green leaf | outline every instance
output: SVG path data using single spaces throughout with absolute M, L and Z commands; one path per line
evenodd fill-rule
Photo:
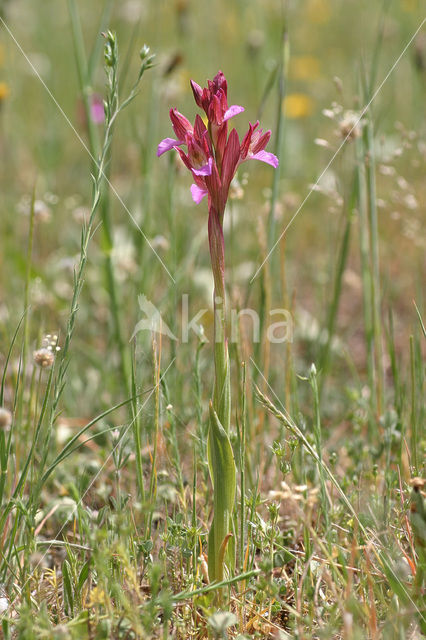
M 66 609 L 69 609 L 69 612 L 72 616 L 74 614 L 73 599 L 73 592 L 71 584 L 71 568 L 69 562 L 65 560 L 62 566 L 62 572 L 63 582 L 64 596 L 66 607 Z
M 223 580 L 223 564 L 220 559 L 220 549 L 225 538 L 230 531 L 230 517 L 233 511 L 236 487 L 236 469 L 232 447 L 228 435 L 220 422 L 211 402 L 210 405 L 210 429 L 209 436 L 211 472 L 214 485 L 214 516 L 209 536 L 209 550 L 208 555 L 210 580 Z
M 77 585 L 77 588 L 79 594 L 81 590 L 88 577 L 89 573 L 90 562 L 89 560 L 84 563 L 84 564 L 79 574 Z
M 215 393 L 213 401 L 213 407 L 218 421 L 220 425 L 224 430 L 226 434 L 229 434 L 230 426 L 231 389 L 230 388 L 230 372 L 229 357 L 226 345 L 225 346 L 225 351 L 222 353 L 223 345 L 219 343 L 214 347 L 219 351 L 216 354 L 216 361 L 218 357 L 218 353 L 224 355 L 224 368 L 220 377 L 224 380 L 221 385 L 216 378 L 215 385 Z M 215 483 L 211 455 L 211 446 L 212 430 L 210 427 L 207 442 L 207 454 L 209 471 L 212 484 L 214 489 Z M 218 377 L 218 371 L 215 376 Z

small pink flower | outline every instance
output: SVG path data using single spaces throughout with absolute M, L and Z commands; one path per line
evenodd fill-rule
M 178 139 L 166 138 L 158 144 L 157 155 L 158 157 L 170 150 L 185 144 L 187 134 L 193 134 L 193 129 L 191 124 L 188 119 L 175 109 L 169 111 L 173 129 Z
M 211 175 L 213 162 L 213 152 L 206 128 L 200 117 L 197 114 L 195 123 L 194 130 L 187 130 L 185 137 L 185 143 L 189 152 L 186 155 L 182 149 L 177 149 L 184 163 L 195 175 L 204 176 Z
M 271 134 L 269 130 L 263 134 L 263 130 L 261 129 L 256 130 L 259 124 L 258 120 L 253 126 L 250 122 L 249 125 L 249 129 L 242 141 L 241 146 L 241 162 L 250 159 L 257 159 L 277 168 L 279 163 L 278 158 L 273 154 L 264 150 L 270 140 Z
M 97 124 L 101 124 L 104 122 L 105 118 L 104 105 L 102 97 L 98 94 L 94 93 L 91 97 L 90 102 L 90 116 L 93 123 Z

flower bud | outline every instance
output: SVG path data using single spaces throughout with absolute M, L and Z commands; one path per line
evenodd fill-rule
M 104 57 L 106 66 L 110 67 L 114 67 L 117 63 L 118 59 L 118 51 L 116 37 L 115 33 L 111 31 L 102 34 L 106 39 L 104 50 Z
M 144 44 L 140 51 L 139 56 L 140 54 L 140 59 L 143 61 L 149 56 L 150 48 L 148 45 Z

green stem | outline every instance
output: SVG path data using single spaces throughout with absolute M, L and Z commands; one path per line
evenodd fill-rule
M 278 77 L 277 107 L 276 126 L 276 133 L 274 149 L 274 153 L 279 157 L 282 146 L 284 134 L 284 122 L 283 103 L 285 96 L 287 72 L 290 54 L 290 49 L 288 35 L 286 28 L 283 28 Z M 278 196 L 281 171 L 281 161 L 279 165 L 275 170 L 273 174 L 272 190 L 269 215 L 268 220 L 268 251 L 271 251 L 275 244 L 275 215 Z M 274 272 L 273 266 L 274 254 L 270 256 L 271 266 L 271 272 Z
M 209 239 L 212 269 L 214 280 L 214 353 L 215 377 L 213 405 L 220 422 L 227 433 L 229 433 L 230 415 L 229 359 L 226 332 L 226 299 L 224 273 L 225 269 L 224 240 L 221 220 L 223 216 L 212 206 L 209 213 Z
M 411 446 L 412 464 L 414 475 L 419 474 L 418 457 L 418 445 L 417 426 L 416 403 L 416 382 L 414 336 L 410 334 L 410 364 L 411 386 L 411 414 L 410 418 L 411 426 Z
M 150 490 L 149 503 L 153 509 L 156 501 L 157 493 L 157 452 L 158 448 L 159 426 L 160 396 L 160 364 L 158 358 L 160 357 L 157 353 L 157 344 L 154 337 L 152 347 L 153 352 L 154 374 L 154 399 L 155 404 L 154 415 L 154 440 L 152 458 L 152 464 L 150 482 Z M 151 536 L 152 520 L 153 512 L 151 509 L 149 516 L 147 532 L 147 540 Z
M 68 8 L 71 24 L 71 29 L 73 41 L 79 85 L 84 108 L 88 132 L 89 141 L 89 145 L 92 161 L 92 172 L 96 165 L 96 159 L 99 147 L 99 142 L 97 130 L 90 116 L 90 97 L 91 91 L 88 66 L 86 58 L 85 47 L 77 5 L 75 0 L 68 0 Z
M 367 357 L 367 361 L 368 381 L 371 392 L 371 408 L 374 414 L 376 410 L 376 401 L 374 390 L 376 387 L 376 378 L 374 344 L 373 317 L 373 311 L 371 307 L 372 301 L 371 293 L 372 289 L 371 281 L 370 260 L 369 262 L 370 248 L 368 211 L 365 177 L 365 167 L 363 155 L 363 144 L 361 139 L 357 143 L 357 173 L 359 228 L 359 239 L 362 277 L 362 287 L 364 314 L 364 323 Z M 370 435 L 373 435 L 374 423 L 374 419 L 371 414 L 369 417 Z
M 337 318 L 341 296 L 343 280 L 343 276 L 349 255 L 350 242 L 352 223 L 352 210 L 355 206 L 356 188 L 356 183 L 354 185 L 349 204 L 344 205 L 343 215 L 346 219 L 337 262 L 333 290 L 333 296 L 328 310 L 327 325 L 327 340 L 320 352 L 319 361 L 319 369 L 321 372 L 321 378 L 319 382 L 319 386 L 320 398 L 322 392 L 329 364 L 331 347 L 335 331 Z
M 244 558 L 245 530 L 245 460 L 246 438 L 246 363 L 242 362 L 242 398 L 241 421 L 240 456 L 240 490 L 241 494 L 240 515 L 240 551 L 239 568 L 241 572 L 243 570 Z
M 323 513 L 326 532 L 328 533 L 330 524 L 329 519 L 329 512 L 328 508 L 329 504 L 329 498 L 327 492 L 322 455 L 322 442 L 321 425 L 320 406 L 319 393 L 316 368 L 312 365 L 309 378 L 311 386 L 313 391 L 315 412 L 314 425 L 314 431 L 315 441 L 318 457 L 318 469 L 320 477 L 321 493 L 321 509 Z
M 213 401 L 210 405 L 210 422 L 208 442 L 208 454 L 210 471 L 214 492 L 214 515 L 209 535 L 208 556 L 209 576 L 211 581 L 222 581 L 224 574 L 224 563 L 225 553 L 232 571 L 234 563 L 234 544 L 230 540 L 230 523 L 234 506 L 236 483 L 236 471 L 232 448 L 229 440 L 231 395 L 230 382 L 230 367 L 226 334 L 225 274 L 224 242 L 222 224 L 223 212 L 218 212 L 212 204 L 210 207 L 208 229 L 212 269 L 214 278 L 214 353 L 215 377 Z
M 22 362 L 21 370 L 22 372 L 22 382 L 25 378 L 27 365 L 27 357 L 29 345 L 30 321 L 30 290 L 34 234 L 35 212 L 35 203 L 36 191 L 34 185 L 32 196 L 30 211 L 30 219 L 26 270 L 26 274 L 24 292 L 24 312 Z M 24 394 L 21 393 L 19 398 L 16 423 L 24 426 L 23 438 L 17 440 L 16 455 L 16 468 L 19 468 L 21 451 L 19 444 L 28 440 L 29 435 L 28 433 L 30 421 L 30 415 L 27 416 L 27 419 L 24 423 L 23 416 L 23 408 Z
M 384 403 L 384 380 L 382 360 L 382 340 L 380 312 L 380 280 L 379 257 L 378 222 L 376 200 L 375 160 L 373 128 L 370 117 L 367 123 L 365 134 L 365 143 L 366 151 L 365 156 L 367 187 L 369 207 L 369 220 L 371 259 L 371 295 L 372 299 L 371 303 L 373 327 L 373 332 L 376 370 L 377 374 L 377 390 L 376 400 L 377 410 L 380 416 Z

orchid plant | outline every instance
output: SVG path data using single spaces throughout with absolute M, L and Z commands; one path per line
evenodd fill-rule
M 192 80 L 191 85 L 196 104 L 205 112 L 207 127 L 200 115 L 196 115 L 194 125 L 183 115 L 175 109 L 170 109 L 170 118 L 176 138 L 165 138 L 158 146 L 157 156 L 173 149 L 177 151 L 186 167 L 191 171 L 194 182 L 191 187 L 192 198 L 198 205 L 206 195 L 208 199 L 208 232 L 211 262 L 214 280 L 214 329 L 215 341 L 214 354 L 215 376 L 213 398 L 210 404 L 210 417 L 208 441 L 208 462 L 214 493 L 214 513 L 209 535 L 208 550 L 209 580 L 220 582 L 224 576 L 225 556 L 229 540 L 232 535 L 230 530 L 235 499 L 236 481 L 236 471 L 232 447 L 229 439 L 231 415 L 231 399 L 230 368 L 226 330 L 225 279 L 225 250 L 223 228 L 223 221 L 230 185 L 240 164 L 251 159 L 260 160 L 276 168 L 279 162 L 275 155 L 265 150 L 272 132 L 259 130 L 259 122 L 250 125 L 241 142 L 235 127 L 228 135 L 228 120 L 244 111 L 243 106 L 233 105 L 228 108 L 227 95 L 227 80 L 220 70 L 204 90 Z M 233 562 L 228 552 L 229 564 Z

